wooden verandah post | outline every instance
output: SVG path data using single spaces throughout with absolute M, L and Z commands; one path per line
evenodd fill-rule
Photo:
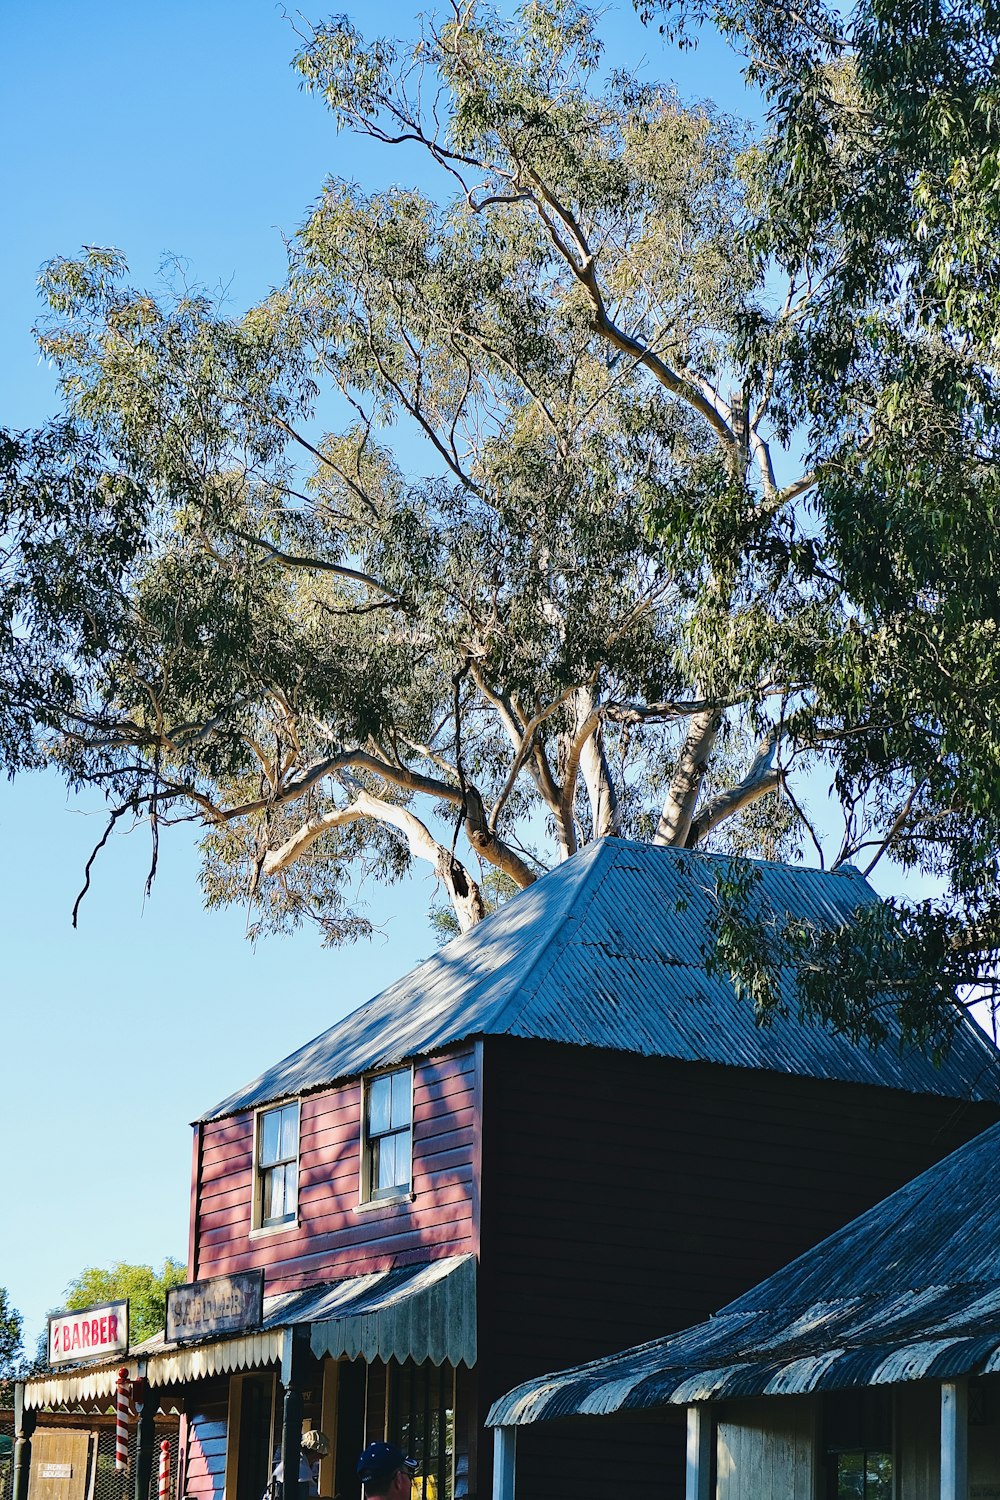
M 968 1382 L 964 1379 L 942 1382 L 941 1393 L 941 1438 L 940 1493 L 941 1500 L 968 1500 Z
M 37 1417 L 35 1411 L 24 1406 L 24 1382 L 16 1382 L 14 1394 L 14 1434 L 12 1500 L 27 1500 L 29 1484 L 31 1457 L 31 1438 L 36 1426 Z
M 514 1500 L 515 1486 L 516 1429 L 514 1426 L 502 1427 L 494 1429 L 493 1500 Z
M 710 1409 L 704 1405 L 696 1404 L 687 1407 L 687 1433 L 686 1456 L 685 1500 L 710 1500 L 710 1489 L 712 1446 L 712 1418 Z

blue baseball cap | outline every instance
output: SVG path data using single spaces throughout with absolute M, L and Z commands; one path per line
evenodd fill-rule
M 361 1454 L 356 1465 L 357 1476 L 363 1484 L 368 1485 L 389 1480 L 396 1471 L 402 1469 L 412 1476 L 419 1467 L 418 1461 L 407 1455 L 395 1444 L 375 1440 L 367 1446 Z

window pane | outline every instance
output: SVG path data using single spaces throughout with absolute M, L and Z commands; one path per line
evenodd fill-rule
M 836 1467 L 836 1500 L 894 1500 L 892 1453 L 880 1451 L 856 1451 L 837 1454 Z
M 864 1455 L 859 1453 L 840 1454 L 837 1459 L 837 1500 L 864 1500 Z
M 389 1075 L 384 1075 L 371 1081 L 368 1092 L 368 1128 L 370 1137 L 378 1135 L 389 1129 L 390 1120 L 391 1080 Z
M 297 1163 L 293 1161 L 284 1167 L 284 1214 L 290 1218 L 294 1218 L 297 1208 Z
M 284 1209 L 284 1176 L 283 1169 L 277 1168 L 268 1171 L 264 1178 L 264 1207 L 263 1216 L 265 1223 L 271 1223 L 282 1217 Z
M 382 1190 L 393 1187 L 395 1183 L 395 1144 L 396 1138 L 392 1136 L 387 1136 L 380 1139 L 377 1143 L 377 1153 L 373 1166 L 373 1183 L 376 1190 Z
M 893 1500 L 892 1465 L 891 1455 L 886 1453 L 868 1453 L 867 1458 L 867 1469 L 865 1494 L 866 1500 Z
M 271 1111 L 261 1116 L 260 1135 L 260 1163 L 264 1166 L 269 1166 L 278 1160 L 280 1155 L 280 1119 L 281 1111 Z
M 389 1419 L 389 1437 L 421 1461 L 421 1468 L 413 1483 L 413 1500 L 451 1500 L 453 1493 L 453 1466 L 455 1462 L 454 1415 L 452 1404 L 453 1374 L 447 1366 L 439 1370 L 428 1364 L 416 1366 L 407 1361 L 404 1365 L 391 1364 L 389 1375 L 390 1414 Z
M 282 1159 L 288 1161 L 294 1161 L 298 1154 L 298 1108 L 294 1104 L 281 1110 L 281 1130 L 280 1153 Z
M 411 1076 L 408 1069 L 391 1074 L 391 1125 L 395 1129 L 405 1126 L 410 1122 L 411 1102 Z
M 411 1132 L 407 1130 L 398 1133 L 395 1137 L 395 1171 L 394 1182 L 396 1186 L 407 1188 L 410 1183 Z

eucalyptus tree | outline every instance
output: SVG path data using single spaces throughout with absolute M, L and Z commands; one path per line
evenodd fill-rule
M 1000 941 L 998 870 L 1000 787 L 1000 572 L 998 467 L 1000 423 L 1000 221 L 996 185 L 1000 151 L 1000 14 L 991 0 L 861 0 L 849 7 L 813 0 L 792 10 L 765 0 L 638 0 L 640 12 L 689 44 L 709 21 L 744 54 L 748 79 L 763 92 L 769 127 L 759 143 L 762 191 L 749 235 L 782 277 L 809 287 L 809 305 L 794 331 L 785 409 L 803 429 L 816 481 L 810 497 L 835 569 L 861 620 L 882 635 L 895 662 L 880 735 L 862 734 L 838 767 L 838 784 L 870 804 L 892 787 L 891 851 L 905 869 L 929 872 L 941 889 L 935 898 L 895 902 L 888 913 L 870 913 L 870 937 L 883 956 L 891 944 L 897 977 L 915 1005 L 933 973 L 964 994 L 995 1000 Z M 861 694 L 884 685 L 860 680 Z M 873 956 L 860 944 L 860 967 Z
M 364 38 L 343 19 L 307 31 L 296 65 L 342 126 L 382 148 L 405 186 L 375 192 L 331 178 L 293 243 L 287 284 L 237 319 L 196 293 L 167 298 L 130 287 L 119 256 L 98 250 L 46 268 L 42 350 L 59 368 L 81 464 L 52 476 L 22 444 L 12 459 L 7 648 L 20 703 L 72 784 L 106 788 L 112 819 L 143 814 L 152 825 L 200 821 L 209 901 L 252 900 L 259 924 L 279 928 L 315 916 L 332 942 L 365 929 L 351 898 L 359 874 L 392 881 L 416 858 L 433 867 L 459 928 L 589 840 L 617 832 L 671 845 L 787 855 L 809 838 L 826 860 L 948 862 L 957 821 L 967 852 L 989 822 L 989 807 L 947 811 L 938 792 L 955 767 L 968 667 L 990 653 L 919 539 L 892 610 L 877 593 L 927 509 L 907 474 L 910 438 L 879 415 L 908 394 L 882 392 L 883 354 L 908 336 L 872 290 L 851 308 L 878 327 L 878 373 L 854 361 L 849 389 L 814 374 L 822 291 L 854 253 L 828 214 L 796 222 L 797 252 L 783 256 L 761 228 L 783 178 L 772 148 L 711 108 L 684 105 L 672 89 L 604 71 L 596 16 L 573 3 L 528 3 L 512 21 L 457 3 L 410 43 Z M 967 455 L 967 433 L 935 390 L 933 362 L 921 367 L 921 416 L 953 480 Z M 834 840 L 809 818 L 803 786 L 822 766 L 844 813 Z M 874 493 L 870 455 L 894 441 L 901 491 Z M 924 638 L 941 628 L 962 690 L 932 672 Z M 88 492 L 81 513 L 50 498 L 70 482 Z

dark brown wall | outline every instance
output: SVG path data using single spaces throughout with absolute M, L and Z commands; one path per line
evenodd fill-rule
M 472 1047 L 415 1065 L 413 1108 L 413 1200 L 359 1208 L 361 1086 L 359 1081 L 302 1100 L 300 1122 L 299 1225 L 251 1238 L 253 1112 L 204 1125 L 200 1154 L 196 1276 L 203 1277 L 264 1266 L 268 1294 L 331 1279 L 448 1255 L 468 1253 L 475 1248 L 477 1206 L 473 1180 L 477 1143 L 476 1062 Z
M 480 1320 L 480 1389 L 484 1405 L 524 1378 L 599 1356 L 700 1321 L 999 1118 L 997 1108 L 881 1089 L 495 1037 L 484 1043 L 483 1203 Z M 584 1453 L 577 1475 L 554 1426 L 525 1440 L 518 1466 L 518 1500 L 555 1500 L 562 1487 L 577 1500 L 606 1493 Z M 647 1479 L 630 1475 L 623 1456 L 616 1490 Z M 635 1443 L 646 1464 L 647 1442 Z M 488 1479 L 481 1465 L 479 1494 Z

